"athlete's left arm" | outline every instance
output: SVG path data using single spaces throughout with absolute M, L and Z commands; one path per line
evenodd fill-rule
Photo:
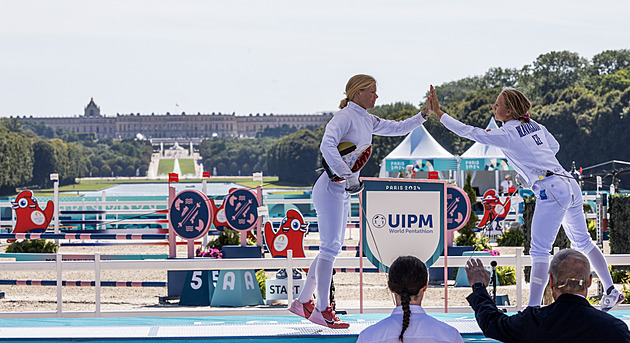
M 498 147 L 499 148 L 509 148 L 511 140 L 508 133 L 502 129 L 496 129 L 488 130 L 468 125 L 461 122 L 445 113 L 441 117 L 440 121 L 444 124 L 445 127 L 459 136 L 473 140 L 480 143 Z
M 404 135 L 410 132 L 424 123 L 426 120 L 422 115 L 422 111 L 414 116 L 407 119 L 401 121 L 389 120 L 383 119 L 376 116 L 370 114 L 373 126 L 373 134 L 377 135 L 386 136 L 397 136 Z
M 548 131 L 544 125 L 538 124 L 541 126 L 550 149 L 551 149 L 555 156 L 555 153 L 556 155 L 560 148 L 560 146 L 558 142 L 552 134 Z

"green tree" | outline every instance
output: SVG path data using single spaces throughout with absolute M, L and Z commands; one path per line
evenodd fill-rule
M 30 140 L 22 134 L 11 132 L 4 127 L 0 127 L 0 171 L 0 194 L 10 194 L 14 193 L 16 187 L 26 185 L 31 181 L 33 169 L 33 151 L 31 145 Z
M 552 52 L 540 55 L 533 63 L 532 66 L 525 66 L 523 69 L 523 75 L 522 79 L 523 83 L 529 86 L 529 91 L 537 96 L 543 96 L 549 92 L 558 89 L 562 89 L 577 85 L 585 74 L 588 61 L 575 53 L 567 51 L 559 51 L 561 52 L 552 51 Z
M 48 188 L 52 186 L 52 182 L 50 179 L 50 173 L 59 173 L 58 162 L 53 145 L 49 142 L 44 140 L 34 142 L 32 147 L 34 156 L 33 177 L 33 182 L 43 188 Z
M 458 231 L 458 235 L 454 241 L 457 246 L 472 246 L 476 244 L 476 236 L 474 230 L 473 230 L 476 226 L 478 221 L 478 217 L 474 211 L 471 211 L 470 217 L 466 225 Z M 467 194 L 469 198 L 471 205 L 474 205 L 477 201 L 476 194 L 472 187 L 471 182 L 471 174 L 467 172 L 466 182 L 465 180 L 464 190 Z
M 620 70 L 630 67 L 630 50 L 626 49 L 619 50 L 607 50 L 595 55 L 592 60 L 592 64 L 589 68 L 590 75 L 610 75 L 614 74 Z
M 273 144 L 268 153 L 268 164 L 269 170 L 272 175 L 277 175 L 280 181 L 301 184 L 312 184 L 318 175 L 315 170 L 320 166 L 319 141 L 312 131 L 304 129 L 279 139 Z

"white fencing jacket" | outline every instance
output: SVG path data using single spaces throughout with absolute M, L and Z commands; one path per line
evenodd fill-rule
M 337 112 L 326 126 L 325 133 L 321 141 L 320 149 L 325 160 L 335 174 L 343 178 L 349 177 L 352 173 L 350 169 L 342 159 L 337 147 L 342 142 L 349 142 L 355 144 L 357 148 L 372 142 L 372 135 L 391 136 L 398 136 L 403 135 L 413 130 L 426 121 L 420 113 L 403 121 L 385 120 L 369 113 L 363 108 L 355 103 L 350 101 L 346 107 Z
M 512 120 L 505 122 L 501 128 L 488 130 L 464 124 L 445 113 L 441 118 L 441 122 L 450 130 L 460 136 L 485 144 L 498 147 L 505 155 L 508 160 L 509 165 L 513 168 L 522 176 L 531 188 L 537 180 L 545 177 L 546 171 L 571 176 L 560 164 L 555 156 L 560 147 L 557 141 L 544 126 L 530 119 L 530 123 L 522 123 L 518 120 Z

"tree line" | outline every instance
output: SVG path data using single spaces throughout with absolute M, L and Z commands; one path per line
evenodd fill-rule
M 485 128 L 493 115 L 492 106 L 501 90 L 506 87 L 514 87 L 524 92 L 532 102 L 531 117 L 546 126 L 562 146 L 557 157 L 567 170 L 575 160 L 577 166 L 588 166 L 615 159 L 627 160 L 630 155 L 630 122 L 630 50 L 606 50 L 589 60 L 569 51 L 550 52 L 539 56 L 530 64 L 515 69 L 491 68 L 484 74 L 441 84 L 436 87 L 442 109 L 464 123 Z M 96 140 L 93 136 L 36 124 L 22 125 L 15 119 L 0 119 L 0 162 L 3 172 L 0 176 L 0 190 L 3 194 L 12 193 L 16 188 L 29 185 L 50 186 L 49 173 L 59 172 L 61 184 L 74 183 L 74 178 L 86 176 L 145 176 L 153 149 L 148 141 L 127 139 L 120 141 L 108 139 Z M 255 138 L 212 138 L 203 140 L 198 147 L 205 169 L 217 175 L 249 175 L 260 170 L 266 175 L 277 175 L 280 181 L 296 185 L 311 185 L 322 171 L 319 144 L 324 133 L 324 127 L 299 130 L 289 127 L 262 130 Z M 433 115 L 424 125 L 431 134 L 445 149 L 454 154 L 463 154 L 474 142 L 459 137 L 447 130 Z M 362 172 L 365 177 L 378 175 L 380 161 L 405 138 L 374 136 L 372 156 Z M 416 114 L 424 105 L 425 96 L 418 104 L 398 103 L 377 106 L 369 112 L 385 119 L 401 120 Z
M 0 171 L 0 195 L 15 194 L 16 188 L 29 187 L 51 188 L 50 173 L 58 173 L 60 186 L 74 183 L 76 178 L 88 176 L 100 176 L 105 177 L 146 175 L 153 150 L 150 141 L 127 139 L 121 141 L 109 139 L 95 140 L 92 134 L 82 134 L 60 128 L 55 129 L 41 124 L 22 125 L 16 118 L 1 118 L 0 123 Z
M 546 126 L 562 146 L 557 156 L 560 162 L 566 169 L 570 169 L 573 161 L 579 166 L 588 166 L 615 159 L 627 160 L 630 155 L 630 145 L 621 143 L 630 141 L 630 50 L 606 50 L 596 55 L 590 61 L 570 51 L 552 52 L 540 55 L 533 62 L 518 69 L 491 68 L 484 75 L 472 76 L 436 86 L 442 108 L 456 118 L 467 124 L 479 127 L 486 127 L 493 116 L 492 107 L 502 89 L 508 87 L 518 88 L 532 101 L 531 117 Z M 206 170 L 215 166 L 220 154 L 222 167 L 235 162 L 234 167 L 241 165 L 258 166 L 264 173 L 278 176 L 280 181 L 304 185 L 312 184 L 321 171 L 319 144 L 324 131 L 322 127 L 314 130 L 301 130 L 272 141 L 246 140 L 233 140 L 229 149 L 215 149 L 207 154 L 203 154 Z M 433 115 L 424 125 L 433 137 L 449 152 L 459 155 L 466 151 L 474 142 L 456 135 L 445 129 Z M 379 162 L 405 138 L 374 136 L 372 157 L 362 171 L 363 176 L 376 176 L 380 170 Z M 397 103 L 377 106 L 369 112 L 385 119 L 401 120 L 416 114 L 424 105 L 422 100 L 416 105 L 408 103 Z M 231 153 L 243 149 L 250 151 L 255 147 L 259 147 L 252 160 L 241 160 L 242 155 Z M 239 156 L 232 159 L 229 155 Z

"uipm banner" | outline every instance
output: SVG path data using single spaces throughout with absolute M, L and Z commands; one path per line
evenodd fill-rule
M 365 255 L 371 263 L 382 271 L 387 272 L 391 264 L 397 257 L 405 255 L 412 255 L 423 261 L 429 267 L 437 260 L 443 251 L 445 219 L 445 197 L 447 189 L 446 181 L 434 180 L 362 178 L 364 189 L 360 195 L 361 203 L 362 242 Z

